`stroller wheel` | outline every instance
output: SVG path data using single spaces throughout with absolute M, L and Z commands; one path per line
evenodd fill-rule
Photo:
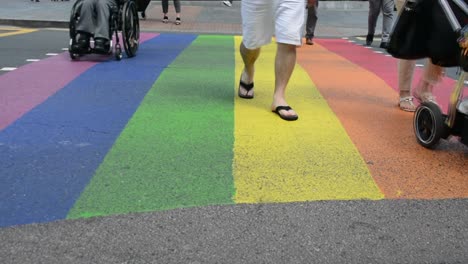
M 432 148 L 436 146 L 445 133 L 446 128 L 444 124 L 444 117 L 438 105 L 432 102 L 423 102 L 417 109 L 414 116 L 413 123 L 414 130 L 418 143 L 423 146 L 427 148 Z

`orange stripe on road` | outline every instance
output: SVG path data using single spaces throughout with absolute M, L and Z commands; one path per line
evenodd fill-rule
M 298 62 L 309 74 L 319 90 L 340 120 L 364 159 L 367 163 L 372 175 L 386 198 L 404 198 L 421 199 L 454 198 L 468 197 L 467 156 L 467 148 L 457 141 L 443 141 L 437 150 L 428 150 L 417 144 L 412 126 L 413 114 L 400 111 L 396 105 L 398 94 L 377 75 L 368 71 L 329 51 L 317 43 L 311 47 L 303 47 L 298 50 Z M 396 63 L 389 65 L 383 65 L 379 72 L 392 75 L 397 78 Z M 343 47 L 352 49 L 364 48 L 350 44 Z

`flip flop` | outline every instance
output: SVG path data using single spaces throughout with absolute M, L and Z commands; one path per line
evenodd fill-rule
M 288 116 L 283 115 L 279 112 L 282 110 L 288 111 L 293 109 L 289 106 L 278 106 L 275 108 L 276 109 L 271 111 L 275 113 L 279 116 L 284 120 L 290 121 L 294 121 L 298 119 L 298 115 Z
M 254 84 L 253 82 L 249 84 L 244 83 L 241 79 L 239 83 L 238 96 L 245 99 L 250 99 L 254 98 L 253 90 L 251 95 L 249 95 L 249 92 L 254 88 Z M 247 92 L 244 94 L 241 93 L 240 88 L 240 87 L 244 88 Z

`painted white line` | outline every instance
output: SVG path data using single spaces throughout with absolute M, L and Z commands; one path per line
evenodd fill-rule
M 385 52 L 379 51 L 374 51 L 374 53 L 383 54 Z
M 414 66 L 419 67 L 424 67 L 424 65 L 422 64 L 417 64 Z
M 355 42 L 354 40 L 348 40 L 348 42 L 352 43 L 356 43 Z
M 391 57 L 393 56 L 389 54 L 387 54 L 384 56 Z
M 363 46 L 368 49 L 372 49 L 372 47 L 370 46 Z
M 28 59 L 25 61 L 32 62 L 36 62 L 41 60 L 39 59 Z
M 342 39 L 348 39 L 348 37 L 342 37 Z
M 0 71 L 12 71 L 18 69 L 15 67 L 4 67 L 0 69 Z
M 45 55 L 50 56 L 55 56 L 59 54 L 57 53 L 48 53 Z
M 68 51 L 68 48 L 62 48 L 63 51 Z

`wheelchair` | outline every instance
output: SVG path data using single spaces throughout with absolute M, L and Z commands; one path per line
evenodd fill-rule
M 112 52 L 117 60 L 121 60 L 123 56 L 122 53 L 122 49 L 120 43 L 119 32 L 121 32 L 122 41 L 126 55 L 130 58 L 135 56 L 139 46 L 140 30 L 139 25 L 139 21 L 136 4 L 133 0 L 117 0 L 117 7 L 111 10 L 109 25 L 109 36 L 111 36 L 110 45 L 108 52 L 109 56 Z M 93 49 L 93 45 L 85 52 L 78 52 L 72 48 L 77 40 L 77 34 L 76 25 L 80 18 L 79 12 L 77 12 L 82 0 L 79 0 L 74 3 L 71 12 L 69 27 L 69 34 L 70 38 L 69 45 L 69 53 L 72 60 L 76 60 L 80 57 L 87 54 L 98 53 Z M 115 34 L 115 45 L 114 45 L 112 36 Z M 91 39 L 91 45 L 93 42 Z
M 425 102 L 418 106 L 413 117 L 413 126 L 417 141 L 421 145 L 426 148 L 432 149 L 438 144 L 441 139 L 446 139 L 452 136 L 458 137 L 461 143 L 468 146 L 468 97 L 463 99 L 463 93 L 467 76 L 468 66 L 468 26 L 466 24 L 468 13 L 468 7 L 465 0 L 453 0 L 452 5 L 449 4 L 447 0 L 439 0 L 440 5 L 449 21 L 450 25 L 458 37 L 457 42 L 459 49 L 459 55 L 456 60 L 461 70 L 461 73 L 450 97 L 447 114 L 444 114 L 436 103 L 432 102 Z M 458 17 L 463 17 L 463 19 L 457 19 L 457 15 L 453 12 L 453 6 L 459 10 Z M 453 58 L 446 58 L 449 60 Z

